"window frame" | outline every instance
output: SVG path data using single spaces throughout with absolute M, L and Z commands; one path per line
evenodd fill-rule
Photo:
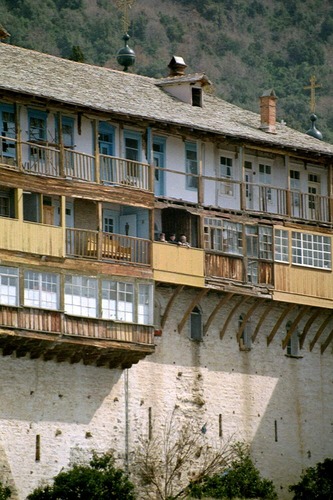
M 26 269 L 23 274 L 23 303 L 24 307 L 52 310 L 59 310 L 60 306 L 60 276 L 59 274 L 34 270 Z M 44 294 L 55 294 L 55 301 L 45 301 Z M 51 290 L 47 290 L 43 289 L 44 286 L 51 287 Z M 33 295 L 30 299 L 28 296 L 30 290 L 34 291 L 29 295 Z M 47 279 L 50 277 L 54 278 L 54 281 Z
M 198 146 L 196 142 L 190 141 L 185 141 L 185 166 L 186 174 L 185 187 L 187 190 L 196 191 L 198 188 L 198 176 L 199 169 L 198 152 Z M 195 158 L 190 158 L 189 156 L 194 153 Z
M 8 266 L 0 266 L 0 304 L 7 306 L 18 307 L 20 300 L 19 292 L 20 288 L 20 281 L 19 268 Z M 7 287 L 9 292 L 5 294 L 2 292 L 2 287 Z M 15 288 L 15 294 L 10 294 L 9 288 Z M 2 280 L 7 277 L 8 283 L 3 283 Z M 7 302 L 3 297 L 7 297 L 8 298 Z M 14 300 L 10 300 L 10 297 L 14 297 Z M 4 272 L 6 270 L 9 272 Z
M 8 158 L 16 158 L 16 143 L 11 141 L 8 143 L 6 143 L 5 137 L 8 137 L 10 139 L 16 139 L 16 127 L 15 106 L 11 104 L 0 103 L 0 125 L 1 129 L 0 134 L 3 138 L 1 141 L 1 156 Z M 4 119 L 4 113 L 13 114 L 13 121 L 7 120 Z M 5 124 L 9 123 L 15 126 L 13 128 L 6 126 L 8 130 L 5 130 Z
M 317 234 L 292 231 L 291 243 L 292 263 L 293 265 L 331 271 L 332 269 L 332 263 L 331 248 L 332 246 L 331 237 Z M 323 265 L 318 265 L 320 260 Z

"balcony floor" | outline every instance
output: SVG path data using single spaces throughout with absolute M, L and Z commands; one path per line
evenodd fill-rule
M 137 344 L 132 342 L 116 341 L 85 338 L 76 338 L 66 335 L 62 335 L 46 334 L 37 332 L 0 328 L 0 347 L 3 356 L 9 356 L 15 354 L 17 359 L 27 356 L 31 359 L 41 359 L 45 361 L 53 360 L 57 362 L 68 362 L 72 364 L 81 362 L 85 365 L 91 365 L 100 367 L 117 368 L 123 369 L 128 368 L 137 363 L 148 355 L 153 353 L 155 349 L 154 345 Z

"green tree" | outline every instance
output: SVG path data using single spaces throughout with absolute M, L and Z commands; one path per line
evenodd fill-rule
M 262 478 L 258 470 L 255 466 L 249 454 L 248 448 L 242 443 L 238 443 L 235 447 L 237 456 L 232 462 L 230 468 L 212 476 L 207 476 L 200 482 L 191 484 L 189 490 L 193 498 L 215 498 L 222 499 L 244 498 L 249 499 L 253 498 L 265 500 L 277 500 L 277 495 L 272 481 Z
M 6 500 L 10 498 L 11 496 L 11 491 L 9 487 L 8 486 L 4 486 L 0 481 L 0 500 Z
M 289 491 L 294 493 L 293 500 L 329 500 L 333 499 L 333 459 L 325 459 L 324 462 L 319 463 L 313 467 L 307 468 L 302 475 L 299 483 L 289 486 Z
M 114 458 L 109 453 L 99 457 L 95 454 L 88 465 L 74 465 L 68 472 L 61 472 L 54 478 L 54 482 L 52 486 L 47 486 L 35 489 L 27 498 L 27 500 L 76 500 L 79 498 L 89 500 L 134 500 L 134 486 L 129 480 L 126 474 L 122 470 L 115 467 L 114 462 Z

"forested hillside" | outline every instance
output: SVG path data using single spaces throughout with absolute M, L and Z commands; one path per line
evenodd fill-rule
M 137 58 L 135 67 L 130 70 L 145 75 L 158 77 L 167 75 L 167 67 L 172 55 L 182 56 L 188 66 L 188 71 L 204 71 L 214 84 L 216 93 L 226 100 L 257 112 L 259 95 L 265 90 L 273 87 L 278 97 L 278 119 L 286 121 L 289 125 L 305 132 L 310 126 L 310 92 L 302 87 L 309 85 L 310 76 L 314 74 L 321 85 L 316 91 L 316 113 L 318 117 L 317 125 L 327 141 L 333 142 L 333 0 L 135 0 L 130 13 L 130 45 L 135 51 Z M 7 43 L 34 49 L 67 58 L 79 58 L 83 55 L 85 62 L 120 69 L 115 58 L 118 49 L 122 47 L 122 17 L 115 0 L 0 0 L 0 23 L 12 34 Z

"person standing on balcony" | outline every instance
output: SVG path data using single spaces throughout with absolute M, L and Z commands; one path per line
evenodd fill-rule
M 159 240 L 161 242 L 166 242 L 165 233 L 160 233 Z
M 178 244 L 178 245 L 183 246 L 189 248 L 190 248 L 190 244 L 187 241 L 187 239 L 185 235 L 183 233 L 180 237 Z
M 176 238 L 176 234 L 175 233 L 171 233 L 169 238 L 168 242 L 172 244 L 177 244 Z

